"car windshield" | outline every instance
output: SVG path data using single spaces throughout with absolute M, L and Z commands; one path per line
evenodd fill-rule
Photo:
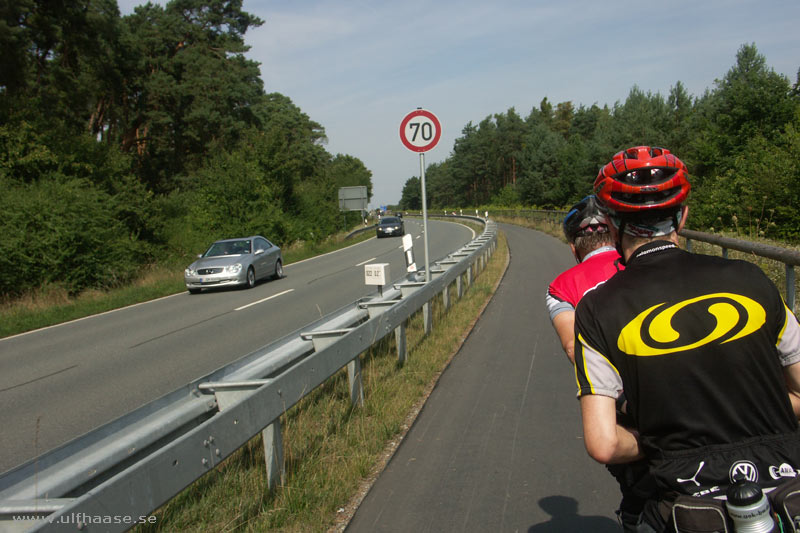
M 230 255 L 239 255 L 251 253 L 251 240 L 236 240 L 234 241 L 222 241 L 213 243 L 203 256 L 204 257 L 210 257 Z
M 399 224 L 399 219 L 394 217 L 385 217 L 381 220 L 381 224 Z

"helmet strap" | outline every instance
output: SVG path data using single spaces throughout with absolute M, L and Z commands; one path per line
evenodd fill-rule
M 618 234 L 617 235 L 617 239 L 615 239 L 615 247 L 620 257 L 619 262 L 624 266 L 626 266 L 625 255 L 622 246 L 622 240 L 624 237 L 624 232 L 626 223 L 624 219 L 619 219 L 619 224 L 617 227 Z
M 577 251 L 577 249 L 574 243 L 574 242 L 569 244 L 573 255 L 576 261 L 579 265 L 582 261 Z

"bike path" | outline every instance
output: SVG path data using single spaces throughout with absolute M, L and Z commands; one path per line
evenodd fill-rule
M 619 501 L 619 487 L 604 467 L 591 460 L 584 449 L 574 374 L 551 327 L 543 298 L 550 280 L 575 263 L 567 246 L 549 235 L 516 226 L 501 224 L 500 228 L 506 235 L 510 252 L 510 265 L 496 292 L 464 344 L 442 376 L 391 460 L 368 492 L 347 527 L 345 533 L 404 532 L 496 532 L 559 533 L 582 532 L 600 533 L 620 531 L 613 512 Z

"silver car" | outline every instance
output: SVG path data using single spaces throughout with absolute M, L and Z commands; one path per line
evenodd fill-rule
M 242 238 L 221 240 L 213 243 L 205 253 L 185 269 L 184 276 L 186 287 L 190 293 L 195 294 L 204 288 L 212 288 L 230 286 L 243 286 L 250 289 L 255 285 L 257 280 L 268 277 L 276 279 L 283 277 L 281 249 L 260 235 Z

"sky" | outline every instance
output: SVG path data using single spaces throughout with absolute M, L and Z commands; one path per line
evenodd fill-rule
M 420 107 L 437 115 L 443 133 L 437 146 L 424 155 L 425 166 L 446 160 L 465 126 L 514 108 L 523 119 L 546 97 L 551 104 L 570 101 L 576 108 L 624 103 L 632 87 L 666 96 L 679 80 L 692 96 L 700 96 L 735 65 L 736 53 L 742 45 L 754 43 L 771 68 L 795 83 L 800 65 L 800 0 L 675 0 L 670 2 L 573 0 L 397 0 L 379 1 L 321 0 L 243 0 L 243 10 L 264 20 L 264 25 L 249 30 L 244 39 L 251 48 L 246 57 L 259 63 L 265 91 L 282 93 L 314 121 L 324 126 L 328 141 L 325 148 L 333 155 L 346 154 L 359 158 L 372 173 L 373 195 L 370 208 L 398 203 L 407 179 L 420 176 L 420 156 L 401 144 L 399 126 L 404 116 Z M 131 13 L 140 0 L 118 0 L 122 15 Z

